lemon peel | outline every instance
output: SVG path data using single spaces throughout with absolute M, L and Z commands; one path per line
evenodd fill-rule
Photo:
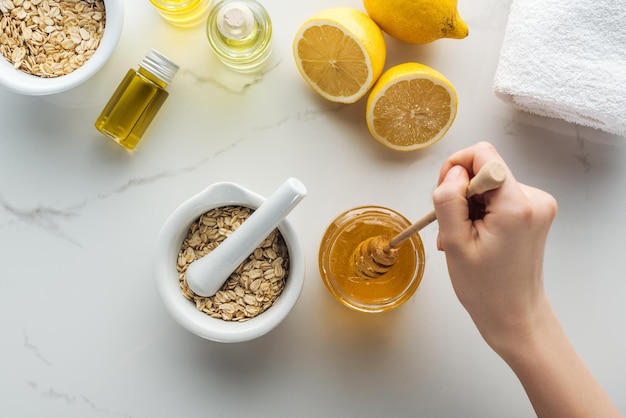
M 348 7 L 337 7 L 321 11 L 303 23 L 295 34 L 293 42 L 293 56 L 299 72 L 310 87 L 327 100 L 340 103 L 354 103 L 366 95 L 382 73 L 386 59 L 386 46 L 383 32 L 367 14 L 356 9 Z
M 383 73 L 371 91 L 366 104 L 366 122 L 371 135 L 378 141 L 389 148 L 400 151 L 412 151 L 425 148 L 439 141 L 448 131 L 456 117 L 458 102 L 456 91 L 447 78 L 434 69 L 419 63 L 409 62 L 394 66 Z
M 368 14 L 384 32 L 395 38 L 408 43 L 419 44 L 429 43 L 442 38 L 462 39 L 468 36 L 469 30 L 467 25 L 458 12 L 457 7 L 457 0 L 364 0 L 363 4 Z

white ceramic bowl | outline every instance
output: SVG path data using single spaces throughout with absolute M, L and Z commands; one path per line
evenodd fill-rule
M 234 322 L 213 318 L 197 309 L 194 304 L 182 295 L 176 265 L 179 251 L 190 225 L 210 209 L 232 205 L 243 206 L 256 209 L 264 202 L 265 198 L 237 184 L 226 182 L 213 184 L 203 191 L 181 204 L 167 219 L 157 239 L 156 258 L 154 264 L 154 275 L 158 292 L 167 310 L 178 323 L 189 331 L 203 338 L 215 341 L 229 343 L 251 340 L 267 333 L 281 323 L 291 310 L 299 297 L 304 284 L 305 266 L 304 253 L 293 229 L 286 219 L 277 226 L 286 243 L 289 255 L 289 270 L 284 289 L 275 304 L 264 312 L 245 322 Z
M 94 55 L 79 68 L 67 75 L 51 78 L 46 78 L 28 74 L 14 68 L 12 64 L 2 56 L 0 56 L 0 84 L 7 89 L 20 94 L 37 96 L 38 95 L 47 95 L 62 92 L 77 86 L 86 81 L 99 71 L 111 56 L 119 40 L 122 30 L 124 18 L 123 7 L 123 0 L 104 0 L 106 17 L 105 29 L 99 46 Z

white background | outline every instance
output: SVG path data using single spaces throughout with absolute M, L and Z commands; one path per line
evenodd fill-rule
M 211 54 L 202 29 L 179 30 L 163 21 L 147 0 L 126 1 L 124 33 L 112 59 L 95 78 L 69 92 L 38 99 L 0 90 L 0 413 L 7 417 L 318 417 L 527 417 L 535 415 L 520 385 L 506 365 L 486 346 L 451 289 L 443 255 L 436 250 L 436 223 L 422 232 L 428 258 L 424 280 L 414 297 L 402 307 L 384 314 L 370 315 L 352 311 L 336 302 L 323 287 L 316 265 L 320 240 L 328 223 L 342 211 L 365 203 L 390 207 L 415 220 L 430 210 L 440 165 L 449 154 L 482 139 L 493 142 L 511 166 L 518 180 L 547 190 L 557 198 L 560 210 L 548 240 L 545 270 L 547 290 L 576 349 L 621 410 L 626 415 L 626 324 L 624 243 L 626 203 L 624 180 L 626 173 L 624 139 L 590 129 L 517 112 L 496 99 L 491 89 L 510 4 L 508 0 L 460 0 L 459 9 L 470 28 L 469 38 L 415 46 L 388 39 L 387 67 L 406 61 L 424 62 L 447 75 L 459 94 L 459 115 L 445 139 L 430 148 L 406 155 L 386 149 L 371 138 L 365 125 L 365 100 L 352 105 L 335 105 L 320 98 L 302 81 L 293 61 L 290 43 L 299 25 L 318 10 L 340 4 L 363 9 L 358 0 L 264 1 L 275 25 L 275 49 L 271 66 L 265 73 L 252 77 L 235 76 L 224 69 Z M 301 240 L 307 259 L 306 283 L 299 301 L 288 318 L 272 332 L 256 340 L 231 346 L 204 340 L 180 328 L 165 311 L 155 289 L 152 273 L 155 239 L 167 216 L 183 201 L 216 181 L 234 181 L 266 196 L 291 175 L 306 184 L 310 195 L 288 216 Z M 130 153 L 97 133 L 92 123 L 127 70 L 134 67 L 152 46 L 182 66 L 169 90 L 172 94 L 135 152 Z

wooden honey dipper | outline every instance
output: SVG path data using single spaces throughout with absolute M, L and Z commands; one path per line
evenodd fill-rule
M 359 244 L 353 253 L 353 257 L 357 273 L 366 278 L 377 278 L 388 272 L 398 259 L 398 247 L 406 240 L 426 226 L 436 220 L 436 214 L 433 210 L 392 238 L 382 235 L 369 238 Z M 484 165 L 470 181 L 466 193 L 467 198 L 495 189 L 501 186 L 506 177 L 506 170 L 499 162 L 491 162 Z

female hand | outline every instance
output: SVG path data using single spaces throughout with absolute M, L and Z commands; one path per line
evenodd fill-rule
M 504 350 L 509 343 L 532 331 L 537 326 L 537 322 L 550 308 L 543 286 L 543 255 L 548 232 L 557 211 L 556 200 L 546 192 L 518 183 L 501 157 L 492 145 L 482 142 L 454 154 L 442 165 L 438 186 L 433 196 L 439 227 L 438 248 L 445 252 L 450 276 L 457 296 L 470 315 L 486 341 L 498 352 Z M 482 166 L 491 161 L 501 162 L 508 175 L 500 188 L 487 192 L 470 203 L 464 195 L 470 179 Z M 471 210 L 471 205 L 477 205 L 480 210 Z
M 438 186 L 433 195 L 435 209 L 439 225 L 438 246 L 445 254 L 454 290 L 488 344 L 503 358 L 519 378 L 538 416 L 554 418 L 621 417 L 620 413 L 577 354 L 565 334 L 544 290 L 543 281 L 543 257 L 548 232 L 557 210 L 556 200 L 546 192 L 518 183 L 494 147 L 484 142 L 453 154 L 443 165 Z M 469 178 L 479 171 L 482 166 L 495 160 L 505 166 L 507 177 L 500 188 L 485 193 L 473 203 L 465 198 Z

